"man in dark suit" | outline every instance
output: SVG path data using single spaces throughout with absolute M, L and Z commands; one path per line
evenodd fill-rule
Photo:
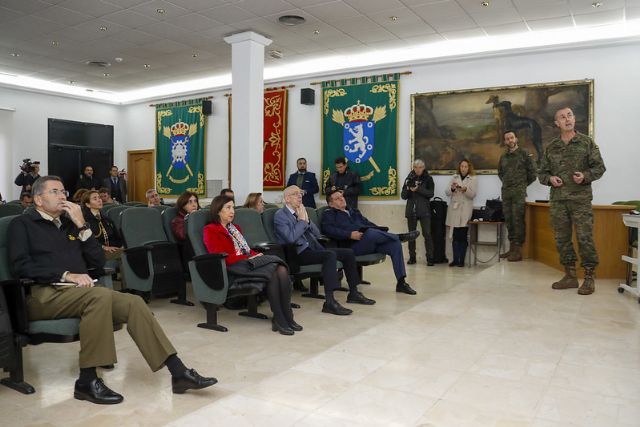
M 108 188 L 112 199 L 120 203 L 125 203 L 127 200 L 127 184 L 124 175 L 120 176 L 118 167 L 114 165 L 110 170 L 110 176 L 103 180 L 102 187 Z
M 305 207 L 310 207 L 315 209 L 316 205 L 314 195 L 319 192 L 319 186 L 315 174 L 307 171 L 307 162 L 305 158 L 299 158 L 297 161 L 297 172 L 290 175 L 287 183 L 287 187 L 290 186 L 295 185 L 301 189 L 303 193 L 302 202 Z
M 360 281 L 354 254 L 352 250 L 347 248 L 325 248 L 318 242 L 321 235 L 316 225 L 310 221 L 305 208 L 302 204 L 302 191 L 295 185 L 286 188 L 284 192 L 285 206 L 277 211 L 274 217 L 274 224 L 276 236 L 281 243 L 293 243 L 297 245 L 298 261 L 300 265 L 322 264 L 322 276 L 324 281 L 326 301 L 323 306 L 322 312 L 338 315 L 349 315 L 353 311 L 342 306 L 335 300 L 333 292 L 340 287 L 337 270 L 337 261 L 341 260 L 350 290 L 346 302 L 367 305 L 375 304 L 374 300 L 366 298 L 357 288 Z
M 357 209 L 358 205 L 358 199 L 361 189 L 361 183 L 359 175 L 348 168 L 346 157 L 339 157 L 335 159 L 335 165 L 336 171 L 331 174 L 325 185 L 325 195 L 337 190 L 342 192 L 349 208 Z
M 100 182 L 98 178 L 94 176 L 94 171 L 92 166 L 87 165 L 83 170 L 83 174 L 80 177 L 78 181 L 76 190 L 83 189 L 93 190 L 97 190 L 101 187 Z
M 37 284 L 30 287 L 30 294 L 26 300 L 29 320 L 46 320 L 62 318 L 80 318 L 80 375 L 75 384 L 74 398 L 98 404 L 116 404 L 122 402 L 123 397 L 106 386 L 96 372 L 96 367 L 110 365 L 116 363 L 116 351 L 113 332 L 113 324 L 127 323 L 127 330 L 152 370 L 156 371 L 165 366 L 171 371 L 173 392 L 180 394 L 190 389 L 201 389 L 215 384 L 218 380 L 200 376 L 195 370 L 186 368 L 154 316 L 140 297 L 101 287 L 94 287 L 94 281 L 88 273 L 91 268 L 101 270 L 105 262 L 104 252 L 85 220 L 80 206 L 67 200 L 67 193 L 59 177 L 46 176 L 37 180 L 32 186 L 35 208 L 17 217 L 10 223 L 8 231 L 9 246 L 8 251 L 13 271 L 17 277 L 31 279 Z
M 391 257 L 395 275 L 397 280 L 396 291 L 412 295 L 417 294 L 405 280 L 406 274 L 401 242 L 414 241 L 419 235 L 419 231 L 414 231 L 400 235 L 387 232 L 388 227 L 380 227 L 370 221 L 356 209 L 348 209 L 345 198 L 339 190 L 327 194 L 327 202 L 330 208 L 325 211 L 322 216 L 322 231 L 329 237 L 340 242 L 345 242 L 349 245 L 356 255 L 363 255 L 375 253 L 383 253 Z

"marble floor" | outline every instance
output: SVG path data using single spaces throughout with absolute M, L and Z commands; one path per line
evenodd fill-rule
M 366 295 L 379 301 L 374 307 L 352 306 L 355 314 L 344 318 L 320 313 L 322 301 L 294 297 L 302 306 L 295 318 L 306 329 L 290 338 L 271 332 L 268 321 L 244 318 L 226 309 L 220 313 L 220 322 L 230 328 L 226 334 L 194 327 L 205 318 L 203 308 L 174 306 L 163 300 L 154 300 L 150 305 L 186 363 L 204 374 L 216 376 L 220 382 L 210 389 L 173 396 L 167 370 L 152 374 L 124 329 L 116 333 L 119 361 L 114 370 L 101 372 L 107 384 L 125 396 L 123 404 L 104 407 L 72 399 L 76 375 L 78 343 L 33 346 L 25 349 L 26 379 L 38 389 L 35 395 L 26 396 L 0 386 L 0 425 L 5 426 L 280 426 L 306 426 L 553 427 L 584 426 L 623 427 L 640 426 L 640 306 L 634 298 L 616 293 L 616 280 L 598 280 L 594 296 L 578 296 L 574 290 L 552 291 L 549 283 L 560 277 L 559 272 L 536 262 L 500 263 L 485 267 L 463 268 L 409 266 L 408 280 L 419 292 L 415 297 L 394 293 L 390 261 L 364 270 L 374 285 L 360 287 Z M 268 314 L 268 305 L 262 305 L 261 311 Z

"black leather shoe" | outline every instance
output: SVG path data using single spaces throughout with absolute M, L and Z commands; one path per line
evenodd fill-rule
M 292 320 L 293 321 L 288 321 L 288 324 L 291 329 L 296 332 L 299 332 L 303 330 L 303 327 Z
M 276 331 L 283 335 L 294 335 L 294 331 L 291 327 L 287 326 L 285 327 L 280 325 L 274 320 L 272 320 L 272 331 L 276 332 Z
M 361 280 L 359 284 L 364 285 L 371 285 L 371 282 L 365 280 Z
M 408 265 L 411 265 L 416 264 L 416 258 L 411 258 L 411 256 L 407 262 Z
M 415 240 L 420 236 L 420 231 L 416 230 L 406 233 L 398 234 L 398 236 L 401 242 L 407 242 Z
M 335 300 L 331 302 L 324 301 L 326 302 L 323 305 L 322 312 L 341 316 L 350 315 L 353 311 L 342 306 Z
M 427 266 L 434 266 L 434 263 L 432 259 L 427 259 Z
M 348 295 L 347 299 L 347 303 L 352 303 L 366 305 L 372 305 L 376 303 L 376 301 L 372 299 L 370 299 L 364 296 L 361 292 L 357 291 L 358 292 L 350 292 Z
M 404 281 L 402 282 L 397 284 L 396 287 L 396 292 L 401 293 L 403 293 L 411 295 L 416 295 L 417 292 L 411 288 L 409 284 Z
M 107 365 L 103 365 L 99 367 L 106 370 L 111 370 L 115 368 L 114 364 L 111 364 Z
M 86 400 L 96 404 L 117 404 L 123 402 L 123 396 L 113 391 L 106 386 L 101 378 L 97 378 L 87 383 L 83 383 L 79 380 L 75 381 L 74 398 L 80 400 Z
M 172 377 L 172 391 L 176 394 L 182 394 L 190 389 L 202 389 L 213 385 L 217 383 L 217 379 L 212 377 L 203 377 L 196 372 L 195 369 L 186 369 L 181 376 L 176 377 Z

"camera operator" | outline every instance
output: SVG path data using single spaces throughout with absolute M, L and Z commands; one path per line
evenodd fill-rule
M 23 160 L 23 164 L 20 166 L 21 172 L 14 181 L 15 185 L 22 186 L 22 192 L 31 192 L 31 188 L 34 182 L 40 177 L 39 173 L 40 167 L 40 161 L 32 161 L 28 158 Z
M 409 232 L 416 230 L 419 221 L 421 227 L 425 245 L 425 250 L 428 266 L 433 266 L 434 247 L 431 232 L 431 215 L 430 200 L 434 194 L 434 181 L 426 169 L 424 161 L 420 159 L 416 159 L 413 164 L 413 169 L 406 178 L 401 193 L 401 198 L 407 201 L 405 211 Z M 408 264 L 416 264 L 416 241 L 410 241 L 408 245 L 409 251 L 409 257 Z

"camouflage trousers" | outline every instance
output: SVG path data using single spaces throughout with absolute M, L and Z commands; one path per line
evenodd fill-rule
M 522 245 L 525 240 L 525 195 L 521 194 L 503 194 L 503 212 L 508 232 L 508 238 L 511 243 Z
M 569 200 L 553 201 L 552 199 L 550 206 L 551 223 L 554 231 L 556 245 L 560 258 L 561 265 L 573 265 L 578 260 L 573 246 L 572 237 L 574 227 L 575 227 L 581 263 L 582 267 L 596 267 L 599 261 L 592 235 L 593 223 L 593 214 L 591 201 L 587 200 Z

